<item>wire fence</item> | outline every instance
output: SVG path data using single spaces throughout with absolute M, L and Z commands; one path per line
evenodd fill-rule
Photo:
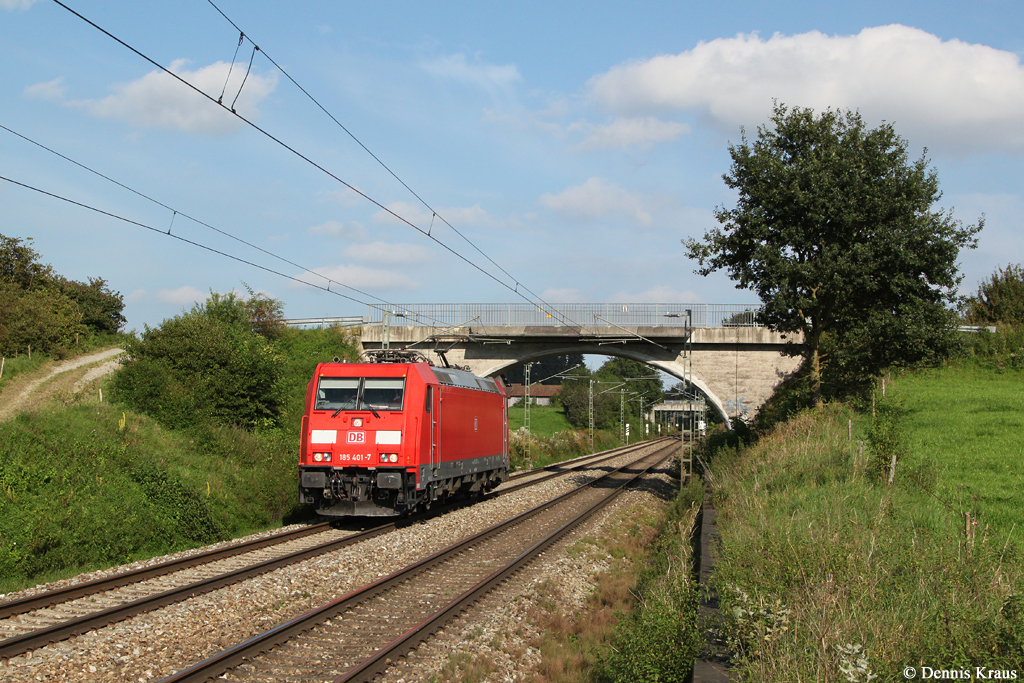
M 566 326 L 565 320 L 569 320 L 579 327 L 761 327 L 757 316 L 762 307 L 755 305 L 729 304 L 641 303 L 553 304 L 542 307 L 529 304 L 460 304 L 396 304 L 386 307 L 369 307 L 365 324 L 382 324 L 386 315 L 390 326 L 478 326 L 482 327 L 555 326 Z

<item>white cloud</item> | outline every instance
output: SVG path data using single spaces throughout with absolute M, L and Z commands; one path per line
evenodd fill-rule
M 618 292 L 610 299 L 613 301 L 633 303 L 702 303 L 702 298 L 692 290 L 679 291 L 668 285 L 656 285 L 640 293 L 631 293 L 624 290 Z
M 407 225 L 394 216 L 400 216 L 422 230 L 433 230 L 445 228 L 444 220 L 461 231 L 465 228 L 479 227 L 488 228 L 507 228 L 519 226 L 520 222 L 515 216 L 504 219 L 492 216 L 478 204 L 468 207 L 450 207 L 437 209 L 437 217 L 420 205 L 402 201 L 386 204 L 391 212 L 380 210 L 373 215 L 373 222 L 384 225 Z
M 483 90 L 493 96 L 510 94 L 514 85 L 521 81 L 521 77 L 515 65 L 496 65 L 484 63 L 477 60 L 471 63 L 464 54 L 455 54 L 421 62 L 421 67 L 431 75 L 459 82 Z
M 576 148 L 581 151 L 609 148 L 627 148 L 633 145 L 647 150 L 655 143 L 674 141 L 679 136 L 690 132 L 690 125 L 663 121 L 653 117 L 639 117 L 637 118 L 619 118 L 607 125 L 592 124 L 584 121 L 571 124 L 568 128 L 569 132 L 582 132 L 586 137 Z
M 0 8 L 10 11 L 26 10 L 38 1 L 36 0 L 0 0 Z
M 429 228 L 430 221 L 432 214 L 420 205 L 404 201 L 399 201 L 386 204 L 387 210 L 379 210 L 372 217 L 374 222 L 383 225 L 407 225 L 402 221 L 397 216 L 425 230 Z
M 178 305 L 186 305 L 207 300 L 208 295 L 194 287 L 186 285 L 173 290 L 163 289 L 157 291 L 156 296 L 157 300 L 163 303 Z
M 346 187 L 342 189 L 328 190 L 319 193 L 328 200 L 336 202 L 347 208 L 352 208 L 367 200 L 352 188 Z
M 404 275 L 385 270 L 349 264 L 317 268 L 302 274 L 298 278 L 316 284 L 320 284 L 324 282 L 323 278 L 352 287 L 370 291 L 395 290 L 413 290 L 419 287 L 419 283 Z M 299 287 L 304 286 L 293 282 L 290 286 Z
M 648 226 L 654 221 L 643 196 L 626 190 L 610 182 L 594 176 L 581 185 L 569 188 L 556 195 L 546 194 L 541 197 L 541 203 L 567 220 L 579 221 L 590 220 L 626 219 L 639 226 Z
M 46 100 L 51 102 L 62 103 L 64 100 L 67 88 L 63 84 L 63 78 L 58 78 L 51 81 L 36 84 L 26 87 L 24 91 L 24 95 L 29 98 Z
M 399 264 L 418 264 L 427 262 L 431 256 L 428 248 L 419 245 L 399 243 L 390 243 L 378 241 L 373 243 L 354 245 L 347 248 L 344 253 L 349 258 L 356 260 L 373 263 L 394 265 Z
M 168 128 L 192 133 L 223 134 L 233 132 L 243 125 L 240 121 L 163 71 L 152 71 L 136 81 L 114 87 L 114 94 L 99 100 L 65 101 L 66 106 L 80 107 L 97 117 L 124 120 L 139 128 Z M 170 70 L 200 90 L 214 97 L 219 97 L 230 69 L 230 64 L 219 62 L 191 71 L 185 69 L 188 60 L 176 60 L 170 65 Z M 250 119 L 259 118 L 258 106 L 276 87 L 277 73 L 262 75 L 250 73 L 234 107 L 240 115 Z M 224 104 L 230 106 L 245 76 L 247 64 L 235 64 L 224 97 Z
M 308 228 L 309 234 L 316 235 L 323 235 L 340 238 L 360 241 L 366 239 L 368 235 L 365 227 L 360 223 L 356 221 L 345 223 L 334 221 L 328 221 L 322 224 Z
M 439 211 L 439 215 L 443 216 L 448 222 L 461 231 L 463 228 L 478 227 L 495 229 L 502 228 L 512 228 L 519 227 L 520 222 L 515 215 L 505 218 L 499 218 L 491 215 L 478 204 L 469 207 L 447 208 Z
M 136 289 L 126 296 L 125 295 L 124 299 L 126 303 L 136 303 L 145 300 L 147 296 L 147 293 L 145 289 Z
M 554 304 L 563 303 L 579 303 L 581 302 L 579 289 L 573 288 L 550 288 L 544 290 L 539 297 L 543 300 Z
M 766 122 L 774 99 L 789 105 L 824 109 L 828 107 L 858 109 L 867 119 L 892 121 L 903 135 L 918 136 L 931 147 L 939 145 L 962 150 L 1011 146 L 1018 152 L 1024 151 L 1024 69 L 1015 53 L 953 39 L 945 41 L 920 29 L 899 25 L 866 28 L 853 36 L 830 36 L 816 31 L 790 36 L 777 34 L 766 40 L 754 33 L 697 44 L 692 50 L 619 65 L 590 80 L 591 97 L 620 116 L 646 116 L 680 110 L 698 111 L 727 131 Z

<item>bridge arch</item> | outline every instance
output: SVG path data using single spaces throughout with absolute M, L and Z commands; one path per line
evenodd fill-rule
M 705 382 L 694 376 L 692 372 L 688 378 L 683 362 L 675 361 L 656 360 L 634 348 L 614 348 L 618 345 L 603 346 L 601 352 L 594 352 L 592 344 L 568 344 L 564 346 L 524 353 L 516 359 L 502 360 L 487 368 L 473 367 L 474 371 L 481 376 L 494 377 L 516 366 L 554 356 L 574 354 L 592 355 L 596 353 L 602 355 L 619 357 L 637 361 L 666 373 L 682 381 L 688 382 L 704 396 L 709 404 L 727 427 L 731 428 L 731 421 L 723 401 L 711 391 Z
M 679 379 L 684 379 L 686 364 L 691 364 L 690 381 L 705 397 L 713 410 L 730 426 L 735 418 L 751 419 L 771 395 L 777 385 L 797 369 L 800 360 L 787 354 L 792 344 L 802 341 L 759 326 L 728 320 L 719 321 L 717 326 L 693 327 L 679 322 L 693 319 L 711 324 L 702 313 L 694 318 L 688 308 L 684 316 L 675 312 L 663 313 L 666 324 L 634 325 L 624 319 L 618 322 L 608 313 L 593 316 L 605 322 L 600 325 L 570 327 L 551 322 L 537 325 L 496 324 L 481 326 L 464 324 L 441 328 L 419 324 L 398 326 L 365 324 L 360 327 L 360 345 L 365 349 L 414 347 L 426 352 L 442 352 L 450 363 L 467 367 L 478 375 L 493 376 L 514 365 L 555 355 L 577 354 L 615 356 L 635 360 L 659 369 Z M 635 315 L 632 305 L 622 305 L 623 315 Z

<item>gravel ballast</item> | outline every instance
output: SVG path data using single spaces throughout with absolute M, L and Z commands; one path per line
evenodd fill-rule
M 554 497 L 608 471 L 604 469 L 574 474 L 446 513 L 344 549 L 276 571 L 22 655 L 0 665 L 0 678 L 6 681 L 147 681 L 165 676 L 427 556 L 457 541 Z M 399 668 L 390 680 L 412 681 L 443 670 L 452 652 L 469 651 L 466 633 L 504 633 L 506 656 L 496 652 L 484 652 L 504 675 L 493 680 L 519 680 L 519 673 L 535 667 L 538 654 L 512 640 L 511 620 L 520 625 L 528 612 L 532 588 L 547 580 L 556 580 L 567 610 L 578 609 L 591 589 L 590 578 L 602 569 L 600 559 L 569 558 L 564 550 L 574 541 L 566 539 L 484 601 L 489 608 L 465 615 L 445 629 L 445 634 L 420 647 L 407 666 Z M 630 491 L 573 534 L 594 533 L 616 515 L 646 496 L 649 505 L 657 497 L 646 491 Z M 57 583 L 63 586 L 126 569 L 118 568 Z M 57 586 L 52 584 L 3 597 L 9 599 Z M 529 640 L 529 628 L 519 628 L 525 640 Z M 475 636 L 477 645 L 493 639 Z M 514 600 L 504 593 L 519 590 Z M 154 558 L 150 564 L 170 558 Z

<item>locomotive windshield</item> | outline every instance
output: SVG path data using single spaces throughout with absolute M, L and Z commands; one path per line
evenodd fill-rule
M 405 378 L 343 378 L 321 377 L 318 383 L 315 410 L 343 411 L 348 410 L 401 411 L 403 406 Z

